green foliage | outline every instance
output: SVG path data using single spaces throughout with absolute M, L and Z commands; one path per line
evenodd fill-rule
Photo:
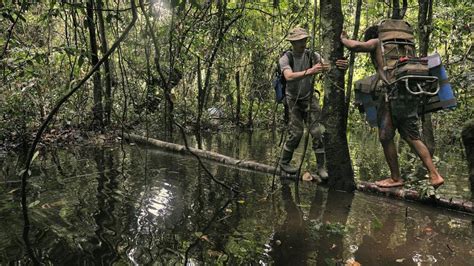
M 218 107 L 225 112 L 218 125 L 227 129 L 234 124 L 237 113 L 237 99 L 236 72 L 240 73 L 240 115 L 241 123 L 265 128 L 279 123 L 283 108 L 275 106 L 271 85 L 272 69 L 279 53 L 290 46 L 284 38 L 289 28 L 299 25 L 315 32 L 314 45 L 320 51 L 321 28 L 318 18 L 313 18 L 315 1 L 280 1 L 276 7 L 272 1 L 219 1 L 189 1 L 175 0 L 158 13 L 151 5 L 144 6 L 151 20 L 151 29 L 147 28 L 144 16 L 140 10 L 137 24 L 118 50 L 111 56 L 113 108 L 111 126 L 148 130 L 158 135 L 162 130 L 167 105 L 164 90 L 166 82 L 172 88 L 173 114 L 177 122 L 193 127 L 198 115 L 198 73 L 202 78 L 202 84 L 205 88 L 204 112 L 211 107 Z M 90 47 L 87 29 L 84 24 L 86 17 L 85 4 L 56 1 L 37 2 L 22 6 L 9 0 L 1 4 L 0 28 L 7 29 L 13 26 L 13 33 L 10 37 L 5 30 L 0 36 L 0 79 L 0 138 L 13 140 L 32 131 L 70 87 L 90 70 Z M 430 51 L 439 51 L 442 56 L 459 103 L 457 111 L 433 114 L 436 140 L 445 146 L 459 143 L 460 128 L 466 117 L 474 115 L 472 89 L 472 58 L 470 54 L 473 10 L 471 0 L 452 1 L 436 0 L 434 6 Z M 85 128 L 91 120 L 93 101 L 90 81 L 60 109 L 55 127 L 70 126 Z M 375 137 L 372 133 L 363 141 L 370 149 L 367 153 L 365 147 L 351 147 L 354 166 L 364 177 L 386 175 L 384 164 L 371 158 L 382 156 Z M 110 2 L 103 12 L 107 42 L 111 45 L 130 20 L 129 1 Z M 386 17 L 389 10 L 383 1 L 370 0 L 363 2 L 359 38 L 365 29 Z M 375 71 L 367 55 L 357 55 L 354 81 Z M 344 16 L 344 29 L 351 35 L 354 22 L 355 1 L 343 0 L 342 5 Z M 351 108 L 349 116 L 349 135 L 369 130 L 362 117 Z M 406 18 L 417 29 L 417 8 L 409 8 Z M 203 114 L 203 118 L 209 125 L 212 121 L 209 114 Z M 416 7 L 417 1 L 411 0 L 408 6 Z M 151 31 L 156 35 L 157 47 L 152 39 Z M 197 71 L 198 57 L 201 64 L 201 72 Z M 104 83 L 104 69 L 100 69 Z M 167 18 L 164 13 L 174 14 Z M 3 51 L 8 39 L 7 50 Z

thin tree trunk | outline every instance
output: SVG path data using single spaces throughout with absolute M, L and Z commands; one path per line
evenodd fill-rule
M 206 101 L 209 90 L 212 72 L 212 68 L 216 58 L 218 50 L 219 50 L 224 38 L 225 34 L 229 29 L 238 19 L 242 17 L 242 14 L 240 14 L 235 17 L 227 24 L 225 24 L 226 14 L 225 14 L 227 6 L 227 1 L 219 1 L 217 2 L 220 14 L 219 15 L 219 27 L 217 35 L 217 39 L 210 55 L 207 59 L 207 67 L 204 82 L 203 90 L 202 103 L 198 103 L 198 117 L 201 117 L 203 111 L 207 104 Z M 196 124 L 200 127 L 200 121 Z M 246 6 L 244 4 L 243 8 Z
M 23 236 L 26 246 L 30 245 L 28 234 L 29 232 L 30 226 L 28 218 L 28 209 L 26 193 L 27 189 L 27 179 L 30 174 L 30 169 L 32 161 L 37 145 L 41 139 L 41 137 L 49 123 L 51 122 L 52 118 L 56 115 L 63 103 L 67 101 L 78 89 L 82 87 L 89 78 L 99 69 L 101 65 L 115 50 L 126 37 L 135 24 L 137 17 L 135 2 L 131 0 L 131 8 L 133 16 L 129 24 L 110 49 L 84 77 L 64 96 L 61 98 L 51 111 L 36 133 L 35 138 L 28 151 L 27 157 L 21 178 L 22 182 L 21 189 L 22 201 L 21 199 L 22 210 L 24 214 L 24 227 Z
M 105 95 L 105 105 L 104 112 L 105 118 L 104 122 L 106 126 L 110 124 L 111 120 L 112 102 L 112 73 L 110 69 L 110 62 L 108 58 L 104 63 Z M 97 16 L 99 25 L 99 29 L 101 45 L 101 51 L 102 55 L 106 53 L 108 49 L 108 45 L 105 27 L 102 8 L 102 0 L 97 0 Z
M 430 39 L 430 35 L 432 30 L 432 0 L 419 0 L 418 24 L 419 36 L 419 48 L 420 46 L 419 55 L 423 57 L 428 55 Z M 425 114 L 422 120 L 422 132 L 423 140 L 427 147 L 431 155 L 433 155 L 435 151 L 435 143 L 434 132 L 431 118 L 431 114 Z
M 399 0 L 393 0 L 392 3 L 392 19 L 401 19 L 400 13 L 401 9 L 400 11 L 400 5 Z
M 340 35 L 342 31 L 343 19 L 340 0 L 321 0 L 320 4 L 323 35 L 323 57 L 327 58 L 332 64 L 331 70 L 326 74 L 323 113 L 323 122 L 326 127 L 327 131 L 324 141 L 326 151 L 327 165 L 329 176 L 329 185 L 331 189 L 349 191 L 353 191 L 355 188 L 354 176 L 349 152 L 346 132 L 348 111 L 345 104 L 344 83 L 344 72 L 336 67 L 334 62 L 343 57 L 343 47 L 340 41 Z
M 240 125 L 241 120 L 240 115 L 241 117 L 241 99 L 240 80 L 240 73 L 238 70 L 235 75 L 237 100 L 236 110 L 235 123 L 236 125 Z
M 198 111 L 196 121 L 196 131 L 200 131 L 201 125 L 202 114 L 204 93 L 203 92 L 203 88 L 201 72 L 201 61 L 199 57 L 197 59 L 197 79 L 198 93 L 197 97 L 198 105 Z
M 404 19 L 404 17 L 408 8 L 408 2 L 407 0 L 403 0 L 402 4 L 403 2 L 403 4 L 402 8 L 400 12 L 400 19 Z
M 255 99 L 255 98 L 252 94 L 250 97 L 249 107 L 248 116 L 247 128 L 250 129 L 254 128 L 253 127 L 253 123 L 254 123 L 253 119 L 254 113 L 253 115 L 253 110 Z
M 171 97 L 171 88 L 169 85 L 169 81 L 171 78 L 170 74 L 167 80 L 161 68 L 160 59 L 160 45 L 156 36 L 155 31 L 152 26 L 147 12 L 145 8 L 143 0 L 139 0 L 140 8 L 142 11 L 145 18 L 145 22 L 149 33 L 152 38 L 155 53 L 154 57 L 154 61 L 156 69 L 159 75 L 160 86 L 163 88 L 164 95 L 166 101 L 164 105 L 164 109 L 165 133 L 167 138 L 171 138 L 173 129 L 172 124 L 173 126 L 173 103 Z M 170 70 L 172 67 L 170 65 Z
M 101 78 L 100 71 L 94 72 L 93 83 L 93 98 L 94 102 L 93 107 L 93 127 L 96 131 L 98 129 L 103 130 L 103 114 L 102 97 L 102 93 Z M 98 49 L 97 45 L 96 32 L 94 20 L 94 8 L 93 1 L 89 0 L 86 5 L 87 13 L 86 23 L 89 31 L 89 38 L 91 50 L 91 67 L 97 65 L 98 61 Z
M 350 55 L 349 68 L 349 72 L 347 86 L 348 86 L 347 90 L 346 101 L 346 109 L 349 109 L 350 102 L 351 96 L 353 76 L 354 70 L 354 66 L 356 54 L 354 51 L 351 51 Z M 360 25 L 361 10 L 362 0 L 357 0 L 356 9 L 354 28 L 352 39 L 357 41 L 358 37 L 358 33 Z
M 468 163 L 469 178 L 471 187 L 471 201 L 474 201 L 474 120 L 469 120 L 463 128 L 462 133 L 462 139 L 464 146 L 466 154 L 466 158 Z

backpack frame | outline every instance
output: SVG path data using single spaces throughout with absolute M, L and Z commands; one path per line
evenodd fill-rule
M 417 57 L 412 27 L 407 22 L 402 20 L 388 19 L 380 22 L 379 27 L 379 37 L 383 61 L 383 67 L 385 75 L 390 83 L 388 85 L 393 88 L 404 88 L 412 95 L 423 95 L 432 96 L 437 94 L 439 90 L 438 82 L 438 78 L 429 74 L 428 60 Z M 390 93 L 394 93 L 394 89 Z

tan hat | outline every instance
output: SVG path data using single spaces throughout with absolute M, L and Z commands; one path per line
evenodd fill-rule
M 303 39 L 308 38 L 310 37 L 305 29 L 304 29 L 300 27 L 296 27 L 290 30 L 286 39 L 286 40 L 291 41 L 295 41 Z

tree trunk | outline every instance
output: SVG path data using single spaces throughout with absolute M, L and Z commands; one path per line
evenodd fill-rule
M 463 128 L 462 133 L 462 139 L 466 153 L 466 157 L 468 164 L 469 177 L 471 188 L 471 201 L 473 201 L 474 199 L 474 120 L 469 120 Z
M 392 19 L 401 19 L 400 10 L 401 12 L 400 8 L 400 5 L 399 0 L 393 0 L 392 3 Z
M 419 36 L 419 55 L 423 57 L 428 56 L 429 44 L 430 40 L 432 17 L 432 0 L 419 0 L 418 24 Z M 423 140 L 427 147 L 431 155 L 433 155 L 435 151 L 435 143 L 434 132 L 431 118 L 431 114 L 425 114 L 422 120 L 422 132 Z
M 249 109 L 248 113 L 248 117 L 247 128 L 249 129 L 253 129 L 253 125 L 254 123 L 253 119 L 254 113 L 253 115 L 253 110 L 255 99 L 256 98 L 252 95 L 250 95 Z
M 104 120 L 105 125 L 109 125 L 111 120 L 112 102 L 112 80 L 109 60 L 108 59 L 104 62 L 105 86 L 105 109 L 104 107 L 105 122 Z M 101 45 L 101 53 L 104 54 L 107 52 L 108 48 L 107 38 L 106 33 L 104 21 L 102 12 L 102 0 L 98 0 L 97 3 L 97 16 L 99 25 L 99 29 Z
M 170 82 L 172 79 L 171 71 L 167 79 L 166 78 L 161 67 L 160 60 L 160 43 L 159 43 L 154 30 L 151 23 L 147 12 L 144 5 L 144 0 L 139 0 L 140 6 L 142 11 L 145 18 L 145 22 L 147 27 L 148 33 L 152 37 L 155 54 L 154 57 L 154 61 L 156 69 L 159 75 L 159 79 L 158 83 L 163 89 L 164 94 L 166 102 L 164 104 L 164 113 L 165 135 L 167 139 L 171 139 L 173 131 L 173 109 L 174 107 L 171 96 L 171 91 Z M 170 65 L 170 70 L 174 67 Z
M 198 93 L 197 97 L 198 105 L 198 111 L 196 121 L 196 131 L 200 131 L 202 115 L 204 94 L 203 89 L 202 79 L 201 72 L 201 61 L 199 57 L 197 59 L 197 81 Z
M 346 109 L 349 109 L 350 102 L 351 96 L 353 76 L 354 70 L 354 66 L 356 54 L 354 51 L 350 51 L 349 72 L 347 85 L 349 87 L 347 88 L 346 103 Z M 360 21 L 361 11 L 362 0 L 357 0 L 356 9 L 356 13 L 354 25 L 354 30 L 352 38 L 353 40 L 357 40 L 358 38 L 358 33 L 360 25 Z
M 93 110 L 93 128 L 96 129 L 103 130 L 103 116 L 102 95 L 101 76 L 99 71 L 94 73 L 93 82 L 93 96 L 94 101 Z M 98 62 L 98 52 L 96 36 L 96 31 L 94 21 L 94 8 L 93 1 L 89 0 L 86 5 L 87 13 L 86 23 L 89 31 L 89 38 L 91 50 L 91 67 L 95 66 Z
M 348 111 L 345 104 L 344 81 L 344 72 L 336 67 L 334 62 L 343 57 L 343 47 L 340 41 L 340 35 L 342 31 L 343 19 L 340 0 L 321 0 L 320 4 L 323 35 L 323 57 L 328 59 L 331 63 L 331 70 L 326 74 L 324 87 L 325 87 L 324 95 L 323 122 L 327 130 L 324 141 L 326 151 L 327 167 L 329 174 L 329 185 L 331 189 L 349 191 L 353 191 L 355 188 L 354 178 L 348 146 L 346 132 Z
M 238 70 L 235 75 L 236 87 L 236 95 L 237 99 L 236 110 L 235 123 L 237 126 L 240 125 L 241 121 L 239 120 L 241 120 L 240 115 L 241 117 L 241 99 L 240 80 L 240 73 Z

